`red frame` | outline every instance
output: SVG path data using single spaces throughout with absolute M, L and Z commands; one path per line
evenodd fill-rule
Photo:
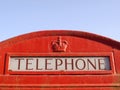
M 92 75 L 90 74 L 95 75 L 103 74 L 101 75 L 106 74 L 111 74 L 115 73 L 114 59 L 113 54 L 112 52 L 94 52 L 90 53 L 92 52 L 88 53 L 87 52 L 81 53 L 65 53 L 61 52 L 63 53 L 7 53 L 6 61 L 6 65 L 5 72 L 6 74 L 15 75 L 29 75 L 27 74 L 32 75 L 39 75 L 37 74 L 42 75 L 48 75 L 46 74 L 53 75 L 59 75 L 57 74 L 64 75 Z M 110 64 L 111 70 L 105 70 L 103 71 L 104 70 L 99 71 L 101 70 L 97 71 L 79 71 L 81 72 L 75 71 L 64 71 L 66 72 L 62 71 L 47 71 L 43 72 L 45 71 L 39 72 L 41 71 L 36 72 L 32 71 L 9 71 L 8 69 L 9 61 L 9 57 L 10 57 L 12 56 L 34 56 L 32 57 L 36 56 L 40 56 L 38 57 L 42 56 L 40 57 L 47 56 L 51 57 L 56 56 L 66 57 L 71 56 L 71 57 L 78 56 L 104 56 L 109 57 L 110 61 Z

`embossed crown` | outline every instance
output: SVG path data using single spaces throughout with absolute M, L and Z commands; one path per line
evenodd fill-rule
M 58 37 L 58 39 L 52 42 L 52 48 L 54 52 L 65 52 L 67 48 L 68 44 L 69 43 L 65 40 L 62 40 L 61 37 Z

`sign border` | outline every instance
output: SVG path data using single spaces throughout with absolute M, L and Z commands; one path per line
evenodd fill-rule
M 90 52 L 70 53 L 60 52 L 62 53 L 7 53 L 6 58 L 5 73 L 5 74 L 16 75 L 101 75 L 114 74 L 115 72 L 114 60 L 113 53 L 111 52 Z M 111 70 L 104 70 L 88 71 L 79 71 L 81 72 L 75 71 L 40 71 L 42 72 L 38 71 L 39 72 L 33 71 L 10 71 L 8 70 L 9 60 L 10 57 L 14 57 L 12 56 L 17 56 L 21 57 L 19 56 L 24 57 L 24 56 L 27 57 L 36 57 L 34 56 L 42 57 L 46 57 L 44 56 L 49 57 L 55 57 L 53 56 L 58 57 L 69 57 L 67 56 L 73 57 L 77 56 L 82 57 L 94 57 L 92 56 L 96 57 L 98 56 L 101 57 L 99 56 L 104 57 L 109 57 L 110 61 L 110 66 Z

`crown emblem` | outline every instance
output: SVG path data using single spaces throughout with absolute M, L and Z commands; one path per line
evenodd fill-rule
M 53 41 L 52 44 L 52 48 L 54 52 L 65 52 L 67 48 L 68 44 L 69 43 L 65 40 L 62 40 L 60 36 L 56 39 L 58 40 Z

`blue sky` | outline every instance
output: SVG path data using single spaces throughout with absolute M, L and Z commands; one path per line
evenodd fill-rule
M 12 37 L 31 32 L 43 30 L 67 30 L 77 30 L 94 33 L 97 34 L 114 39 L 115 40 L 120 41 L 120 0 L 0 0 L 0 41 L 2 41 Z

